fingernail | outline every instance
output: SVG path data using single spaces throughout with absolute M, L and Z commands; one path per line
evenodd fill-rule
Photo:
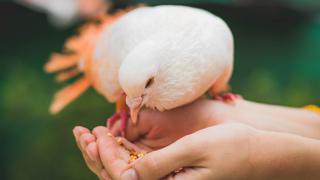
M 126 170 L 121 176 L 121 179 L 124 180 L 138 180 L 137 174 L 136 174 L 135 170 L 131 169 Z

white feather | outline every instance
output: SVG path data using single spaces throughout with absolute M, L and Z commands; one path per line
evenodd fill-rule
M 171 109 L 185 104 L 191 102 L 202 95 L 219 79 L 224 75 L 226 70 L 232 68 L 233 62 L 233 38 L 230 30 L 224 21 L 210 13 L 199 9 L 181 6 L 159 6 L 155 7 L 144 7 L 136 9 L 125 15 L 102 33 L 97 44 L 94 57 L 94 61 L 99 67 L 97 77 L 103 86 L 99 91 L 112 101 L 116 100 L 124 90 L 129 98 L 143 95 L 146 106 L 160 110 Z M 154 84 L 149 88 L 145 89 L 145 84 L 151 76 L 155 76 Z

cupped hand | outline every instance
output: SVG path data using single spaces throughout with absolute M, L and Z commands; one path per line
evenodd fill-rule
M 281 107 L 262 105 L 241 100 L 237 101 L 236 105 L 232 105 L 210 100 L 200 99 L 193 103 L 170 111 L 160 112 L 145 109 L 140 113 L 138 125 L 128 124 L 126 136 L 133 144 L 124 139 L 117 139 L 124 142 L 126 146 L 137 151 L 153 151 L 165 147 L 186 135 L 191 134 L 199 130 L 215 125 L 227 123 L 242 123 L 258 129 L 277 132 L 285 132 L 299 134 L 308 137 L 318 137 L 318 133 L 313 132 L 319 132 L 314 124 L 320 121 L 310 121 L 315 117 L 313 113 L 297 109 L 290 109 Z M 100 177 L 110 177 L 107 171 L 103 169 L 102 157 L 99 153 L 97 139 L 97 127 L 91 135 L 90 130 L 80 127 L 74 129 L 77 142 L 87 164 L 92 171 Z M 116 123 L 108 132 L 116 136 L 120 134 L 120 125 Z M 301 115 L 305 121 L 301 122 L 301 126 L 296 125 Z M 297 120 L 292 117 L 286 117 L 294 113 Z M 308 123 L 312 125 L 302 126 Z
M 249 160 L 248 150 L 251 134 L 256 131 L 246 126 L 229 124 L 230 125 L 219 125 L 198 131 L 190 135 L 185 136 L 174 143 L 168 146 L 158 150 L 150 152 L 144 156 L 130 164 L 128 163 L 129 159 L 129 152 L 125 149 L 134 149 L 138 152 L 142 150 L 137 146 L 122 138 L 123 147 L 118 143 L 118 139 L 110 135 L 110 131 L 105 127 L 97 127 L 92 131 L 97 141 L 92 141 L 88 144 L 84 134 L 80 136 L 80 146 L 89 167 L 102 179 L 124 179 L 122 180 L 153 179 L 170 178 L 179 179 L 185 178 L 192 179 L 209 179 L 222 177 L 227 173 L 233 172 L 233 176 L 239 173 L 239 177 L 246 176 L 244 169 L 247 170 L 246 164 Z M 89 162 L 94 162 L 97 154 L 101 160 L 101 165 L 93 164 Z M 171 173 L 183 167 L 187 167 L 174 175 Z M 82 130 L 78 126 L 75 131 Z M 243 147 L 240 151 L 238 147 Z M 219 173 L 226 172 L 222 175 Z
M 134 162 L 126 172 L 130 172 L 131 176 L 141 180 L 158 179 L 166 179 L 183 180 L 188 179 L 215 180 L 226 179 L 249 180 L 270 180 L 268 179 L 281 180 L 287 179 L 294 180 L 318 180 L 320 177 L 320 141 L 317 139 L 304 137 L 292 134 L 267 131 L 256 129 L 246 125 L 237 123 L 229 123 L 214 126 L 198 131 L 190 135 L 185 136 L 167 147 L 151 152 Z M 171 173 L 178 169 L 178 173 Z
M 102 164 L 104 168 L 99 176 L 105 179 L 125 180 L 177 179 L 235 179 L 242 180 L 258 179 L 262 180 L 273 179 L 305 179 L 316 180 L 320 178 L 320 173 L 318 170 L 320 162 L 320 144 L 319 140 L 299 136 L 285 133 L 281 133 L 259 130 L 242 124 L 234 123 L 230 123 L 209 127 L 186 136 L 167 146 L 161 149 L 150 152 L 132 163 L 128 165 L 129 152 L 117 142 L 117 139 L 109 135 L 110 131 L 104 127 L 98 127 L 93 130 L 96 137 L 97 150 L 100 155 Z M 134 148 L 139 148 L 127 141 L 126 149 L 130 146 Z
M 102 178 L 101 174 L 103 167 L 102 163 L 101 163 L 100 159 L 95 142 L 96 142 L 96 136 L 92 135 L 89 129 L 82 127 L 78 126 L 73 129 L 73 133 L 78 147 L 81 152 L 86 164 L 87 164 L 88 168 L 101 179 L 105 179 L 106 178 Z M 88 153 L 90 152 L 95 152 L 93 153 Z
M 214 113 L 213 114 L 213 107 L 212 101 L 204 99 L 200 99 L 190 104 L 173 110 L 162 112 L 146 109 L 142 110 L 139 115 L 139 123 L 136 125 L 131 124 L 131 121 L 129 122 L 126 134 L 127 140 L 123 138 L 116 138 L 119 140 L 123 141 L 127 148 L 137 151 L 149 152 L 150 151 L 162 148 L 172 143 L 178 139 L 184 136 L 217 123 L 221 123 L 218 121 L 212 121 L 212 119 L 220 119 L 218 118 L 212 118 Z M 107 177 L 111 176 L 107 172 L 103 170 L 103 166 L 101 160 L 98 149 L 96 136 L 103 133 L 98 133 L 101 127 L 95 128 L 91 133 L 87 128 L 81 127 L 75 127 L 73 131 L 76 141 L 86 163 L 90 170 L 95 173 L 99 177 Z M 115 136 L 119 136 L 121 132 L 120 124 L 116 123 L 107 131 Z M 218 111 L 223 107 L 216 107 L 214 110 Z M 128 141 L 134 142 L 133 144 Z

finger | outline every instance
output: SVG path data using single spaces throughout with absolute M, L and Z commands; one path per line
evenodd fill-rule
M 89 134 L 90 132 L 88 129 L 80 126 L 78 126 L 73 129 L 73 133 L 75 137 L 77 144 L 78 147 L 81 152 L 86 164 L 87 164 L 88 168 L 99 177 L 100 177 L 100 174 L 99 174 L 102 168 L 101 162 L 100 164 L 99 164 L 94 161 L 91 160 L 88 156 L 87 152 L 83 150 L 80 144 L 81 139 L 80 137 L 84 134 Z M 87 143 L 92 142 L 90 141 L 95 140 L 95 137 L 89 137 L 87 138 L 83 138 L 86 140 L 83 140 Z
M 100 161 L 99 156 L 97 152 L 94 152 L 94 146 L 96 138 L 91 134 L 89 133 L 85 133 L 80 136 L 80 147 L 83 156 L 88 166 L 94 173 L 98 175 L 98 174 L 101 170 L 103 167 Z M 90 155 L 88 153 L 89 150 L 93 156 L 90 157 Z
M 73 130 L 74 137 L 75 137 L 78 148 L 80 149 L 80 136 L 84 133 L 89 133 L 90 131 L 86 128 L 80 126 L 76 126 Z
M 81 135 L 80 138 L 80 146 L 82 151 L 86 151 L 85 150 L 88 144 L 95 141 L 96 140 L 95 136 L 94 136 L 90 133 L 85 133 Z
M 86 128 L 79 126 L 78 126 L 73 129 L 73 133 L 75 137 L 78 147 L 81 152 L 84 159 L 87 165 L 92 171 L 98 169 L 95 166 L 94 162 L 90 160 L 90 159 L 87 154 L 83 149 L 81 146 L 81 142 L 82 141 L 84 141 L 82 144 L 86 144 L 84 143 L 89 142 L 92 137 L 86 138 L 83 139 L 85 140 L 81 140 L 80 136 L 81 137 L 83 134 L 87 134 L 91 132 Z M 93 139 L 95 139 L 94 136 Z
M 112 180 L 110 175 L 108 174 L 106 170 L 103 169 L 100 174 L 100 177 L 104 180 Z
M 99 169 L 103 169 L 103 167 L 100 157 L 98 150 L 98 146 L 96 142 L 91 142 L 87 147 L 86 151 L 89 158 L 94 162 L 95 162 L 95 166 Z
M 83 157 L 85 161 L 85 162 L 90 170 L 95 174 L 100 177 L 100 173 L 102 169 L 102 168 L 101 164 L 99 167 L 99 164 L 98 166 L 96 162 L 91 160 L 88 156 L 86 152 L 82 152 Z
M 98 149 L 96 142 L 92 142 L 88 144 L 86 148 L 86 153 L 90 159 L 90 160 L 98 162 L 100 159 Z
M 93 130 L 94 135 L 98 138 L 97 139 L 98 151 L 103 165 L 106 171 L 108 172 L 112 179 L 120 179 L 122 172 L 128 168 L 129 153 L 122 147 L 117 143 L 114 137 L 110 136 L 110 132 L 107 128 L 103 127 L 98 127 Z
M 193 148 L 188 148 L 192 144 L 186 140 L 178 140 L 177 142 L 166 147 L 162 149 L 147 154 L 136 161 L 132 165 L 139 177 L 139 179 L 160 179 L 166 176 L 172 172 L 180 168 L 188 166 L 192 166 L 200 157 L 198 156 L 197 151 Z
M 82 133 L 86 133 L 90 132 L 87 128 L 80 126 L 76 126 L 73 130 L 73 132 L 77 135 L 81 135 Z

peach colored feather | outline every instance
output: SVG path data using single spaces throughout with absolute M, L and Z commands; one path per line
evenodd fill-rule
M 62 82 L 70 79 L 79 75 L 83 72 L 83 76 L 81 79 L 59 91 L 55 96 L 50 108 L 50 112 L 55 114 L 62 110 L 63 108 L 77 98 L 83 93 L 91 86 L 93 86 L 99 89 L 100 86 L 99 81 L 95 81 L 95 77 L 92 73 L 93 52 L 95 48 L 97 39 L 100 34 L 102 30 L 106 29 L 115 21 L 123 15 L 135 8 L 133 7 L 124 10 L 120 11 L 112 15 L 108 15 L 100 16 L 95 22 L 91 22 L 84 25 L 78 30 L 78 34 L 71 37 L 65 42 L 64 49 L 64 53 L 53 53 L 50 58 L 48 62 L 45 64 L 44 68 L 47 73 L 58 73 L 56 77 L 56 82 Z
M 81 78 L 74 83 L 66 87 L 58 92 L 55 96 L 52 104 L 50 108 L 50 112 L 54 114 L 56 114 L 57 113 L 67 105 L 77 98 L 82 94 L 90 87 L 90 83 L 88 79 L 86 78 Z

